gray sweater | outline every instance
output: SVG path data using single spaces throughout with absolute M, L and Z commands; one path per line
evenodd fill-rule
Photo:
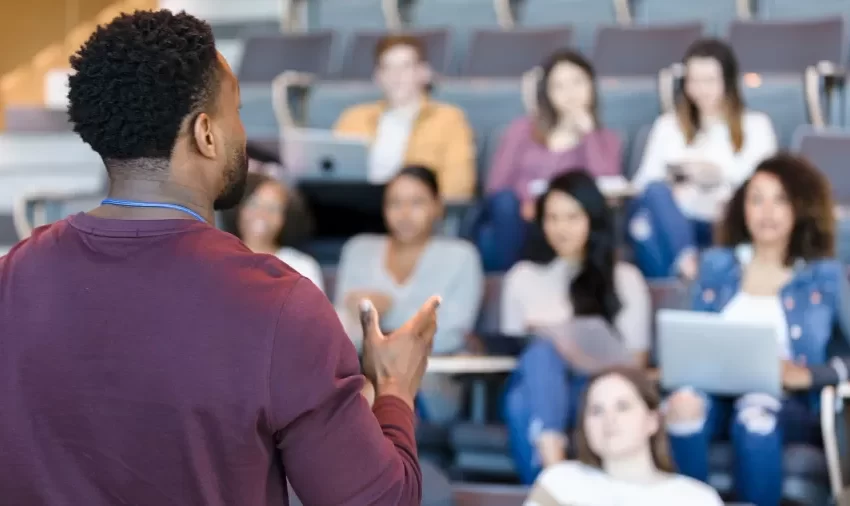
M 461 239 L 442 237 L 433 237 L 423 252 L 412 274 L 405 284 L 399 285 L 386 270 L 387 237 L 378 235 L 360 235 L 349 240 L 344 247 L 337 273 L 337 283 L 334 302 L 347 331 L 358 348 L 362 337 L 356 315 L 350 315 L 344 306 L 347 295 L 354 291 L 373 291 L 388 294 L 393 300 L 392 306 L 381 319 L 382 328 L 396 329 L 414 315 L 421 305 L 432 295 L 440 295 L 443 299 L 438 318 L 438 329 L 434 343 L 434 354 L 445 354 L 457 352 L 463 348 L 465 336 L 473 330 L 482 301 L 484 282 L 484 276 L 478 252 L 471 244 Z

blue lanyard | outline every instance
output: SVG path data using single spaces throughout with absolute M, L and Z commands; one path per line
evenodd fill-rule
M 155 208 L 170 209 L 183 212 L 190 215 L 199 221 L 206 223 L 206 220 L 198 213 L 184 206 L 175 204 L 125 200 L 107 198 L 102 201 L 100 205 L 110 205 L 135 208 Z

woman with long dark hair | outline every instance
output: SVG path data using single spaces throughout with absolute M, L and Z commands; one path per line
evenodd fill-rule
M 537 233 L 532 239 L 528 253 L 528 260 L 520 262 L 507 273 L 503 284 L 500 329 L 502 334 L 519 337 L 535 336 L 524 351 L 507 392 L 505 414 L 509 426 L 513 453 L 522 478 L 527 483 L 531 483 L 541 468 L 564 460 L 567 441 L 565 434 L 575 419 L 578 395 L 583 389 L 588 369 L 587 360 L 577 360 L 590 349 L 580 341 L 598 333 L 598 340 L 590 345 L 598 347 L 602 341 L 613 341 L 614 350 L 602 351 L 607 355 L 619 351 L 630 361 L 642 367 L 646 365 L 651 321 L 651 302 L 647 286 L 639 271 L 632 265 L 616 261 L 613 215 L 593 178 L 586 171 L 573 171 L 555 177 L 537 203 Z M 583 332 L 574 332 L 579 322 Z
M 660 396 L 643 371 L 633 368 L 616 367 L 603 370 L 589 379 L 581 405 L 576 435 L 578 461 L 563 462 L 548 468 L 537 480 L 524 506 L 610 505 L 625 504 L 640 506 L 719 506 L 723 504 L 716 491 L 698 481 L 676 474 L 669 452 L 660 409 Z
M 622 173 L 622 141 L 615 132 L 602 126 L 598 114 L 598 99 L 593 66 L 580 54 L 571 50 L 562 50 L 553 54 L 543 63 L 537 84 L 535 106 L 530 115 L 517 119 L 510 124 L 502 137 L 489 169 L 486 190 L 493 228 L 491 237 L 482 237 L 481 247 L 486 267 L 503 270 L 511 267 L 519 252 L 510 245 L 521 244 L 526 222 L 534 221 L 535 214 L 535 201 L 545 187 L 545 183 L 560 172 L 582 168 L 596 177 L 618 175 Z
M 730 46 L 718 39 L 702 39 L 689 47 L 683 60 L 685 71 L 683 92 L 679 98 L 676 111 L 660 116 L 653 125 L 641 164 L 632 182 L 642 193 L 629 224 L 629 231 L 638 265 L 647 277 L 663 277 L 681 275 L 691 280 L 696 274 L 698 249 L 712 243 L 712 227 L 734 190 L 750 176 L 758 163 L 776 152 L 777 142 L 771 122 L 766 114 L 746 109 L 740 88 L 738 62 Z

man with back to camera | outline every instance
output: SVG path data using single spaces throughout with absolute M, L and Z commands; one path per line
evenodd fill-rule
M 209 25 L 185 13 L 141 12 L 123 15 L 97 30 L 72 59 L 69 114 L 76 132 L 102 156 L 110 177 L 109 198 L 97 209 L 39 229 L 0 261 L 0 503 L 19 505 L 208 505 L 261 506 L 287 504 L 286 478 L 305 505 L 417 505 L 421 499 L 421 479 L 413 432 L 413 399 L 424 370 L 436 325 L 437 298 L 432 298 L 413 319 L 387 338 L 381 335 L 373 307 L 362 314 L 367 333 L 365 366 L 378 392 L 372 411 L 360 393 L 363 383 L 356 353 L 328 301 L 314 285 L 272 256 L 253 254 L 235 238 L 212 227 L 213 212 L 238 202 L 246 175 L 246 139 L 239 115 L 239 84 L 216 48 Z

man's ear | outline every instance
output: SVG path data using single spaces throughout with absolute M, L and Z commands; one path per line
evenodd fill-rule
M 213 129 L 212 121 L 210 117 L 207 113 L 202 112 L 197 115 L 192 126 L 192 135 L 196 146 L 200 154 L 208 158 L 216 158 L 216 141 Z

